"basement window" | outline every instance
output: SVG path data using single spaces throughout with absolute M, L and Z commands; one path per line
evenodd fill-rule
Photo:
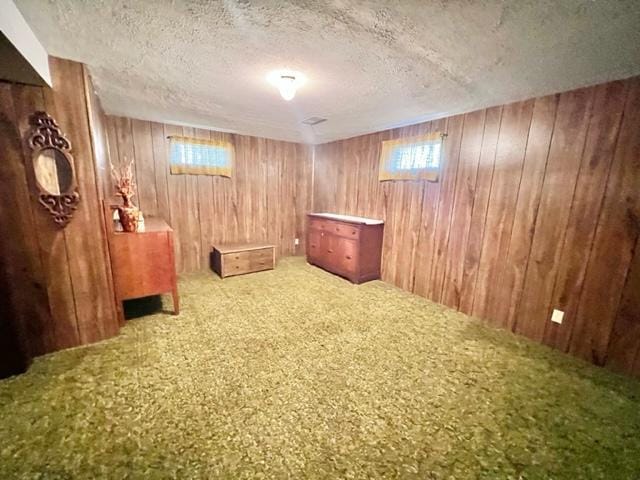
M 382 142 L 382 146 L 380 158 L 379 181 L 395 180 L 421 180 L 438 181 L 443 144 L 443 136 L 439 131 L 425 135 L 395 139 Z
M 231 177 L 234 160 L 234 147 L 232 143 L 228 141 L 218 140 L 209 140 L 178 136 L 169 136 L 170 144 L 170 170 L 171 174 L 183 174 L 216 175 Z

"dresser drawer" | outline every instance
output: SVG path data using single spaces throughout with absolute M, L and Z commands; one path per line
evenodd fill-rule
M 223 259 L 222 276 L 223 277 L 271 269 L 274 267 L 272 256 L 262 258 L 257 258 Z
M 322 243 L 324 234 L 321 230 L 309 229 L 307 235 L 307 243 L 306 250 L 308 259 L 310 263 L 322 263 L 323 252 L 322 247 Z
M 360 235 L 360 227 L 346 223 L 332 222 L 328 227 L 328 231 L 333 234 L 346 238 L 354 239 L 358 239 Z
M 309 224 L 309 229 L 318 230 L 347 238 L 351 238 L 358 239 L 360 235 L 360 227 L 357 225 L 325 219 L 317 218 L 311 218 Z
M 241 251 L 238 246 L 232 249 L 223 247 L 214 247 L 213 269 L 223 278 L 229 276 L 274 269 L 274 247 L 267 246 L 259 248 L 251 247 Z
M 223 257 L 226 262 L 250 262 L 264 259 L 273 257 L 273 248 L 263 248 L 265 249 L 260 249 L 227 253 L 223 253 Z

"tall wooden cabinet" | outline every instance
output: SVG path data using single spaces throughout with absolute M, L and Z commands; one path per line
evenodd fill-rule
M 116 298 L 118 311 L 121 321 L 124 321 L 122 302 L 125 300 L 168 293 L 172 294 L 173 300 L 174 313 L 179 314 L 179 302 L 173 240 L 173 230 L 162 219 L 150 217 L 145 220 L 145 231 L 132 233 L 111 231 L 109 237 L 109 244 Z
M 384 221 L 374 219 L 326 213 L 310 213 L 308 217 L 307 242 L 307 259 L 309 263 L 346 278 L 355 283 L 360 283 L 380 278 L 380 270 Z

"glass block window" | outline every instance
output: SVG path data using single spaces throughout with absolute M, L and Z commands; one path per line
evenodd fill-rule
M 438 181 L 443 144 L 443 136 L 439 131 L 429 134 L 386 141 L 382 142 L 382 146 L 380 158 L 379 181 L 393 180 L 421 180 Z
M 233 169 L 234 157 L 234 148 L 231 142 L 225 141 L 207 140 L 187 137 L 175 136 L 169 137 L 170 143 L 170 172 L 173 174 L 187 174 L 218 175 L 230 177 Z

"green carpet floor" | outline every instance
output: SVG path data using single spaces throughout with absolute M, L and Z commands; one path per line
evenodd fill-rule
M 281 259 L 277 270 L 221 280 L 209 273 L 186 276 L 180 284 L 183 311 L 179 318 L 161 313 L 129 321 L 118 337 L 97 345 L 60 352 L 36 359 L 29 373 L 0 382 L 0 479 L 151 478 L 255 478 L 560 479 L 640 479 L 640 382 L 621 377 L 510 334 L 485 327 L 467 317 L 378 281 L 356 286 L 305 264 L 302 258 Z

